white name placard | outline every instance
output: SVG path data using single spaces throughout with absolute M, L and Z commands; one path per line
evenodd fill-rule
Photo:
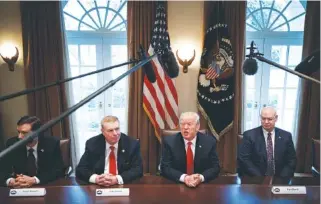
M 9 196 L 13 197 L 22 196 L 27 196 L 25 197 L 32 196 L 44 196 L 46 193 L 46 189 L 44 188 L 22 188 L 20 189 L 10 189 L 9 194 Z
M 272 191 L 273 194 L 306 194 L 306 187 L 304 186 L 273 186 L 271 191 Z
M 129 196 L 129 188 L 107 188 L 105 189 L 96 189 L 96 196 Z

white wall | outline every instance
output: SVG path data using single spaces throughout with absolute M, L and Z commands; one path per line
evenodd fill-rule
M 168 1 L 168 29 L 170 37 L 172 50 L 176 53 L 177 48 L 178 50 L 184 49 L 186 45 L 195 49 L 196 52 L 196 56 L 194 61 L 188 70 L 188 73 L 183 73 L 181 65 L 180 73 L 176 80 L 176 84 L 178 93 L 179 107 L 179 112 L 192 111 L 197 111 L 197 97 L 196 93 L 197 85 L 197 79 L 200 66 L 200 59 L 202 50 L 203 28 L 203 9 L 204 1 Z
M 13 72 L 9 71 L 8 66 L 0 57 L 0 95 L 2 96 L 22 90 L 26 89 L 25 85 L 23 65 L 22 35 L 21 30 L 20 6 L 20 2 L 16 1 L 0 1 L 0 46 L 7 42 L 10 42 L 17 46 L 19 52 L 19 57 L 17 62 L 15 66 L 15 71 Z M 0 128 L 0 132 L 6 140 L 6 138 L 16 135 L 16 123 L 19 118 L 27 113 L 27 101 L 26 96 L 21 96 L 0 103 L 0 127 L 2 126 L 2 132 Z

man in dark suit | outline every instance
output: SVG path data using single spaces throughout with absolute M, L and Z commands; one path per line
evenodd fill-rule
M 138 141 L 120 132 L 119 121 L 117 117 L 113 116 L 106 116 L 101 122 L 101 128 L 102 134 L 99 135 L 87 140 L 85 150 L 76 169 L 76 177 L 84 181 L 97 184 L 103 186 L 109 186 L 117 184 L 123 184 L 143 176 L 143 169 L 142 160 L 140 152 L 140 145 Z
M 162 156 L 160 168 L 161 168 L 161 174 L 165 177 L 175 181 L 184 183 L 190 187 L 195 187 L 203 182 L 207 182 L 218 176 L 220 169 L 219 162 L 216 151 L 216 141 L 214 137 L 205 135 L 199 132 L 198 131 L 200 127 L 199 115 L 194 112 L 186 112 L 181 114 L 180 119 L 180 126 L 181 132 L 172 136 L 167 136 L 162 138 Z
M 44 184 L 63 176 L 63 162 L 60 149 L 59 139 L 52 136 L 44 136 L 42 134 L 24 146 L 19 147 L 8 155 L 4 160 L 5 165 L 1 167 L 5 180 L 5 184 L 10 187 L 18 188 L 29 187 L 38 184 Z M 36 130 L 40 128 L 41 124 L 40 120 L 34 116 L 23 116 L 17 123 L 18 136 L 8 139 L 6 143 L 6 148 L 24 138 L 26 134 Z
M 266 176 L 289 177 L 293 177 L 296 165 L 296 154 L 293 143 L 291 133 L 275 127 L 276 122 L 278 117 L 274 108 L 272 107 L 264 107 L 261 112 L 261 126 L 244 132 L 243 139 L 238 152 L 238 169 L 239 175 L 256 176 Z

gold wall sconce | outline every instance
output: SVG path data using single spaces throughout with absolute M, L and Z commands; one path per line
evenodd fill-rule
M 6 44 L 2 46 L 0 50 L 0 55 L 2 58 L 8 65 L 10 71 L 14 71 L 14 64 L 16 63 L 19 56 L 19 52 L 17 47 L 16 47 L 12 44 Z
M 194 60 L 195 58 L 195 50 L 194 48 L 193 55 L 189 60 L 185 59 L 187 58 L 185 54 L 185 58 L 183 61 L 178 55 L 178 49 L 176 52 L 176 56 L 178 60 L 179 64 L 183 66 L 183 73 L 187 73 L 188 71 L 188 66 L 190 66 Z M 183 51 L 186 52 L 186 50 Z

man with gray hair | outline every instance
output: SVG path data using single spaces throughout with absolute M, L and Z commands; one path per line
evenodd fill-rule
M 180 133 L 162 138 L 162 151 L 161 170 L 161 174 L 165 177 L 175 181 L 184 183 L 190 187 L 195 187 L 203 182 L 207 182 L 217 177 L 220 171 L 219 160 L 216 151 L 216 141 L 215 137 L 202 134 L 203 133 L 198 132 L 200 127 L 199 115 L 194 112 L 186 112 L 181 114 L 179 124 L 180 122 Z
M 261 112 L 261 126 L 244 132 L 243 139 L 238 152 L 238 172 L 240 176 L 244 175 L 251 176 L 267 176 L 290 177 L 294 175 L 296 164 L 296 154 L 293 143 L 291 133 L 275 127 L 275 124 L 278 118 L 276 111 L 273 107 L 264 107 Z
M 127 183 L 143 176 L 143 167 L 139 141 L 122 133 L 121 132 L 118 118 L 114 116 L 105 116 L 101 122 L 101 134 L 98 135 L 87 140 L 84 154 L 82 156 L 76 169 L 76 177 L 84 181 L 102 186 L 109 186 Z

